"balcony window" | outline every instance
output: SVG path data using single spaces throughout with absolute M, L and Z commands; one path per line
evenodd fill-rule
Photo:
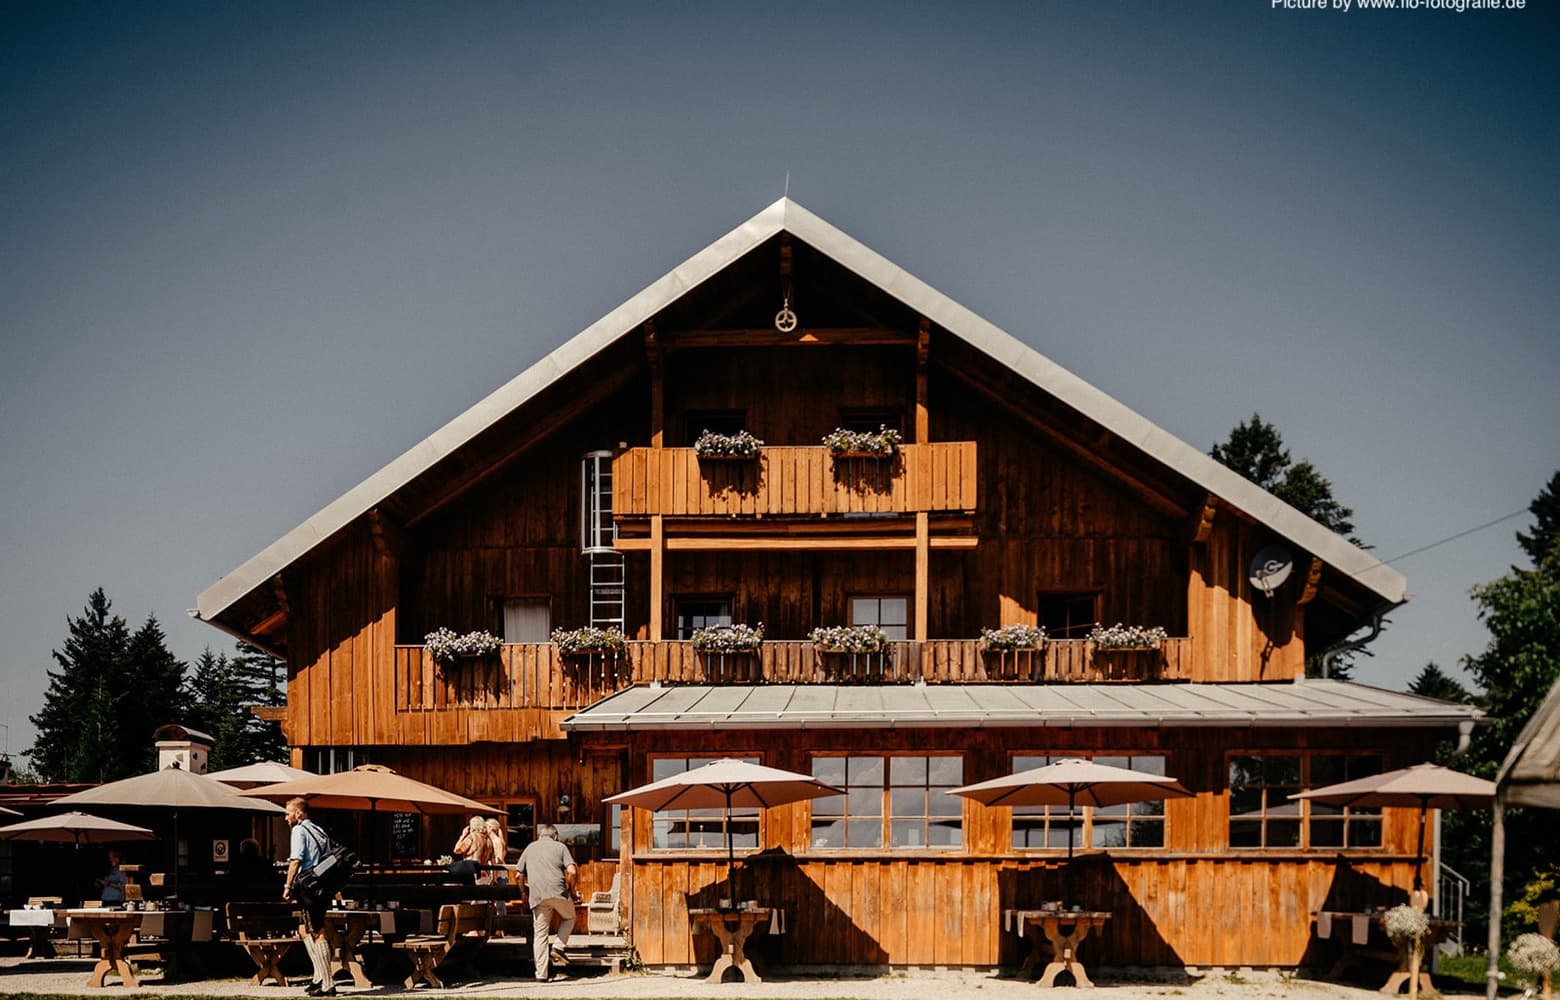
M 501 600 L 499 610 L 499 635 L 507 643 L 545 643 L 550 641 L 550 602 L 545 598 L 515 598 Z
M 898 431 L 903 437 L 904 429 L 904 414 L 900 409 L 882 408 L 846 407 L 841 409 L 838 427 L 847 430 L 861 432 L 876 432 L 883 428 Z
M 956 755 L 918 756 L 815 756 L 811 765 L 814 777 L 845 790 L 846 794 L 812 800 L 812 846 L 821 849 L 888 849 L 951 848 L 962 845 L 962 801 L 946 792 L 963 783 L 963 758 Z
M 1231 847 L 1280 849 L 1327 848 L 1374 848 L 1382 846 L 1381 810 L 1330 806 L 1289 798 L 1302 790 L 1381 773 L 1382 763 L 1380 754 L 1255 754 L 1231 756 L 1229 766 L 1229 841 Z
M 715 597 L 705 596 L 674 597 L 676 632 L 675 637 L 680 640 L 690 640 L 695 630 L 710 626 L 732 624 L 732 599 L 728 596 Z
M 691 410 L 686 412 L 684 420 L 682 447 L 691 447 L 705 430 L 728 436 L 742 430 L 750 430 L 746 426 L 746 412 L 742 410 Z
M 727 813 L 721 808 L 660 811 L 653 814 L 652 847 L 658 850 L 725 850 Z M 752 808 L 732 808 L 729 819 L 731 842 L 735 849 L 757 849 L 759 834 L 759 810 Z M 698 757 L 660 757 L 652 760 L 652 780 L 661 780 L 711 763 L 716 758 Z M 748 763 L 762 763 L 756 756 L 735 758 Z
M 908 639 L 908 617 L 909 599 L 902 596 L 863 596 L 850 598 L 850 625 L 874 625 L 880 627 L 890 641 L 903 641 Z
M 1038 623 L 1051 639 L 1085 639 L 1094 625 L 1098 620 L 1098 595 L 1094 593 L 1073 592 L 1040 594 L 1038 605 Z
M 1087 807 L 1079 805 L 1070 814 L 1065 806 L 1021 806 L 1012 808 L 1012 843 L 1015 848 L 1043 848 L 1066 849 L 1070 840 L 1075 848 L 1087 845 L 1109 848 L 1161 848 L 1165 842 L 1164 802 L 1146 801 L 1107 807 Z M 1166 759 L 1163 755 L 1097 756 L 1090 758 L 1097 763 L 1162 776 L 1166 774 Z M 1014 755 L 1012 764 L 1014 773 L 1054 763 L 1060 757 L 1040 755 Z

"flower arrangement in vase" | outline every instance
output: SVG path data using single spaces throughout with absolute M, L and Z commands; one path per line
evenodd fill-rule
M 464 658 L 477 658 L 498 654 L 503 642 L 496 636 L 485 630 L 472 631 L 462 635 L 446 627 L 441 627 L 426 635 L 424 644 L 435 661 L 442 666 L 452 666 Z
M 1169 635 L 1164 628 L 1157 626 L 1125 625 L 1120 623 L 1108 627 L 1096 624 L 1087 638 L 1098 650 L 1157 650 Z
M 604 628 L 592 626 L 583 626 L 573 629 L 556 628 L 552 631 L 551 640 L 558 648 L 560 653 L 567 655 L 583 655 L 593 653 L 621 651 L 625 647 L 626 638 L 621 629 L 615 626 Z

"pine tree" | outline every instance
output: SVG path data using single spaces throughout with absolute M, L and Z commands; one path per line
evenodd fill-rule
M 113 701 L 114 680 L 121 674 L 129 635 L 124 619 L 111 613 L 111 604 L 101 587 L 91 594 L 80 618 L 67 618 L 69 634 L 62 648 L 52 653 L 59 669 L 47 671 L 49 684 L 41 710 L 29 718 L 37 732 L 37 742 L 26 753 L 39 777 L 48 782 L 101 781 L 108 770 L 101 754 L 116 711 Z
M 193 703 L 190 714 L 192 725 L 214 738 L 209 765 L 216 771 L 265 760 L 284 758 L 286 747 L 278 725 L 259 720 L 250 709 L 256 705 L 283 705 L 286 696 L 279 677 L 285 668 L 278 660 L 240 641 L 233 656 L 214 654 L 208 647 L 197 660 L 187 689 Z
M 121 714 L 118 729 L 119 758 L 124 762 L 117 777 L 124 777 L 147 772 L 156 766 L 155 731 L 161 725 L 185 721 L 188 705 L 184 681 L 186 666 L 167 647 L 165 634 L 155 616 L 148 616 L 144 624 L 130 639 L 122 681 L 123 689 L 116 695 Z
M 1531 504 L 1528 510 L 1534 515 L 1536 523 L 1531 534 L 1517 533 L 1518 542 L 1535 565 L 1541 563 L 1547 555 L 1551 553 L 1560 535 L 1560 471 L 1557 471 Z
M 1430 662 L 1421 671 L 1408 687 L 1409 692 L 1416 695 L 1465 704 L 1473 701 L 1472 695 L 1460 682 L 1445 672 L 1435 662 Z
M 1259 414 L 1254 413 L 1249 422 L 1238 424 L 1230 433 L 1227 441 L 1213 445 L 1209 453 L 1213 458 L 1355 544 L 1363 545 L 1354 535 L 1353 510 L 1339 503 L 1333 495 L 1331 483 L 1308 461 L 1293 462 L 1276 427 L 1263 421 Z

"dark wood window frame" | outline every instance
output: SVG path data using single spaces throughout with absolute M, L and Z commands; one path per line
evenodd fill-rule
M 1100 610 L 1103 592 L 1096 588 L 1080 588 L 1040 591 L 1037 602 L 1037 624 L 1046 629 L 1048 639 L 1085 639 L 1093 625 L 1100 621 Z M 1085 619 L 1075 620 L 1073 612 L 1086 601 L 1089 605 Z M 1059 626 L 1058 618 L 1064 623 Z
M 1069 823 L 1066 806 L 1015 807 L 1012 811 L 1013 826 L 1010 841 L 1013 849 L 1026 852 L 1066 852 L 1066 840 L 1055 841 L 1058 831 L 1070 836 L 1075 827 L 1082 835 L 1075 848 L 1099 847 L 1129 850 L 1159 850 L 1165 847 L 1168 827 L 1162 803 L 1150 801 L 1103 808 L 1077 805 Z M 1016 773 L 1064 758 L 1079 757 L 1119 766 L 1131 766 L 1123 761 L 1140 758 L 1152 758 L 1161 762 L 1160 770 L 1144 769 L 1157 774 L 1166 774 L 1169 755 L 1163 751 L 1122 751 L 1106 750 L 1086 753 L 1074 752 L 1017 751 L 1010 755 L 1010 771 Z M 1118 828 L 1126 834 L 1124 843 L 1096 843 L 1098 828 Z M 1030 841 L 1038 832 L 1040 843 L 1020 843 L 1021 839 Z
M 1381 772 L 1386 758 L 1380 750 L 1258 750 L 1230 750 L 1226 755 L 1228 820 L 1227 833 L 1230 850 L 1381 851 L 1384 846 L 1382 810 L 1326 806 L 1289 797 L 1308 789 Z
M 728 819 L 723 808 L 710 809 L 679 809 L 654 812 L 652 816 L 650 849 L 657 853 L 670 853 L 726 850 L 726 828 L 728 824 L 733 832 L 733 847 L 738 851 L 756 850 L 762 842 L 762 809 L 733 808 Z M 652 780 L 658 780 L 711 762 L 721 758 L 699 754 L 659 753 L 649 757 Z M 763 764 L 761 753 L 753 752 L 733 752 L 721 756 L 754 763 Z M 681 768 L 671 768 L 667 764 L 681 764 Z M 696 834 L 700 843 L 691 842 Z
M 963 751 L 960 752 L 815 753 L 811 755 L 811 773 L 846 791 L 846 796 L 830 796 L 810 801 L 810 851 L 870 851 L 887 853 L 920 850 L 948 853 L 964 849 L 963 801 L 945 792 L 964 783 L 965 755 Z M 955 761 L 957 774 L 931 775 L 930 761 Z M 880 776 L 872 782 L 873 762 L 880 762 Z M 834 762 L 844 762 L 843 779 L 834 773 L 840 769 Z M 857 781 L 856 767 L 864 768 L 863 780 Z M 914 780 L 918 762 L 923 775 L 919 781 Z M 921 807 L 912 808 L 918 798 Z

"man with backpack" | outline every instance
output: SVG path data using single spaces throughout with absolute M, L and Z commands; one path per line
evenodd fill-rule
M 329 847 L 331 838 L 309 816 L 307 800 L 297 796 L 285 804 L 285 820 L 291 828 L 288 865 L 283 890 L 283 898 L 299 903 L 304 914 L 300 928 L 300 938 L 313 967 L 313 979 L 305 991 L 307 996 L 337 996 L 331 971 L 330 947 L 325 932 L 325 914 L 329 900 L 323 897 L 300 899 L 294 895 L 294 884 L 301 874 L 311 871 L 319 862 Z

